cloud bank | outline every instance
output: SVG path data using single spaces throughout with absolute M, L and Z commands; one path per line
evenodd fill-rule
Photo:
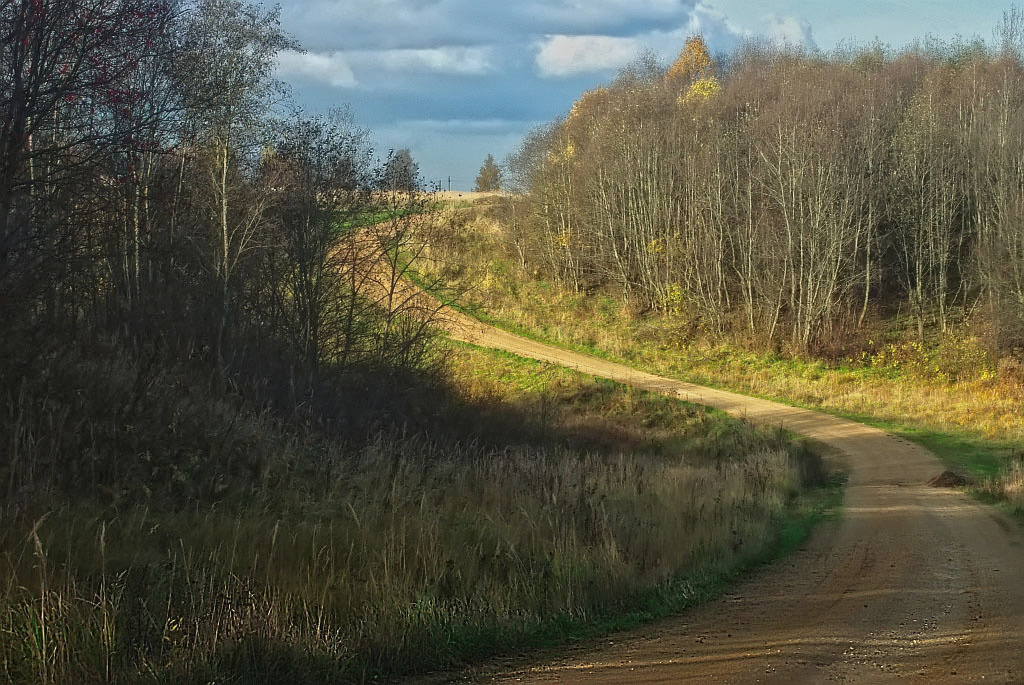
M 448 174 L 471 184 L 481 160 L 490 153 L 501 159 L 536 122 L 548 121 L 567 111 L 579 93 L 608 80 L 643 51 L 652 51 L 666 62 L 675 58 L 690 34 L 701 33 L 714 53 L 728 51 L 746 36 L 759 35 L 777 40 L 813 45 L 812 26 L 797 16 L 773 16 L 756 27 L 742 27 L 704 0 L 361 0 L 282 0 L 282 27 L 295 35 L 308 52 L 281 53 L 277 76 L 291 83 L 301 105 L 313 111 L 350 103 L 361 124 L 376 132 L 380 149 L 409 146 L 427 177 L 447 179 Z

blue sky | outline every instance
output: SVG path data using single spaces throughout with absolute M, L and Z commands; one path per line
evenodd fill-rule
M 281 55 L 278 76 L 291 84 L 297 102 L 312 113 L 349 104 L 359 124 L 371 130 L 380 156 L 390 148 L 409 147 L 427 182 L 451 181 L 454 189 L 470 189 L 484 157 L 490 153 L 500 161 L 532 127 L 565 113 L 581 91 L 612 79 L 618 69 L 647 48 L 668 60 L 678 53 L 688 35 L 701 31 L 713 51 L 726 51 L 746 36 L 759 36 L 831 49 L 841 40 L 880 41 L 897 47 L 926 34 L 949 40 L 955 36 L 989 38 L 1008 1 L 851 0 L 847 2 L 795 0 L 281 0 L 283 27 L 300 41 L 307 53 Z

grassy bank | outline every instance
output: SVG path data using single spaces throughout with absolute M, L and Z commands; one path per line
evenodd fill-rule
M 142 493 L 111 498 L 88 492 L 38 502 L 6 519 L 0 535 L 0 675 L 9 682 L 348 682 L 442 668 L 483 656 L 621 627 L 689 605 L 715 591 L 728 576 L 793 544 L 834 500 L 836 491 L 804 497 L 805 487 L 825 482 L 817 454 L 778 431 L 760 429 L 712 411 L 504 355 L 461 346 L 452 351 L 457 401 L 465 427 L 440 437 L 410 427 L 382 430 L 361 443 L 330 443 L 281 435 L 267 416 L 223 419 L 245 424 L 247 439 L 224 459 L 238 460 L 256 444 L 264 454 L 248 480 L 240 476 L 208 492 L 181 482 L 171 498 Z M 206 478 L 183 470 L 168 481 Z
M 881 427 L 931 448 L 950 467 L 976 480 L 979 491 L 1007 500 L 1015 510 L 1024 511 L 1019 476 L 1019 456 L 1024 445 L 1024 374 L 1012 362 L 992 360 L 978 340 L 963 332 L 924 344 L 902 342 L 896 332 L 872 344 L 872 350 L 855 358 L 824 360 L 749 349 L 739 342 L 708 335 L 683 314 L 640 313 L 621 300 L 599 293 L 579 294 L 542 279 L 523 264 L 504 226 L 478 210 L 464 227 L 464 240 L 456 245 L 457 264 L 449 255 L 437 254 L 430 278 L 442 278 L 462 295 L 460 307 L 479 318 L 525 336 L 606 358 L 659 374 L 832 413 Z

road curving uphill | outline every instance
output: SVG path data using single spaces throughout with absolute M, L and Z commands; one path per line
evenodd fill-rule
M 952 489 L 930 487 L 927 482 L 944 471 L 940 461 L 927 450 L 869 426 L 817 412 L 660 377 L 597 358 L 535 342 L 451 312 L 445 326 L 455 339 L 520 355 L 717 408 L 754 421 L 777 425 L 837 448 L 844 456 L 849 475 L 842 520 L 821 524 L 801 550 L 752 576 L 724 597 L 699 608 L 585 648 L 575 648 L 556 661 L 507 672 L 493 679 L 523 682 L 672 683 L 975 682 L 1024 683 L 1024 534 L 1015 520 Z

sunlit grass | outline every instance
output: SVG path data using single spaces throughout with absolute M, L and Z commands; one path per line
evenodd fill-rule
M 997 475 L 1024 445 L 1024 384 L 1014 368 L 1001 368 L 971 336 L 951 334 L 928 345 L 900 342 L 872 343 L 872 351 L 856 358 L 829 361 L 753 350 L 702 332 L 684 317 L 651 313 L 641 316 L 622 300 L 600 294 L 574 294 L 554 283 L 537 278 L 515 260 L 509 237 L 491 219 L 479 218 L 465 229 L 474 238 L 459 246 L 460 268 L 438 271 L 455 283 L 455 288 L 468 293 L 459 304 L 464 310 L 489 322 L 525 336 L 606 358 L 659 374 L 816 409 L 880 426 L 927 445 L 950 465 L 980 480 Z

